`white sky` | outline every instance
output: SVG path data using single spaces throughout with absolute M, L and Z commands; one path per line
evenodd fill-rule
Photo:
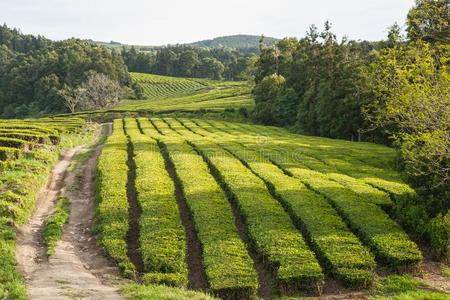
M 340 37 L 346 35 L 352 39 L 381 40 L 387 36 L 387 27 L 396 22 L 403 26 L 408 11 L 414 4 L 414 0 L 231 0 L 58 0 L 0 0 L 0 23 L 6 23 L 11 27 L 17 27 L 25 33 L 40 34 L 52 39 L 62 39 L 73 37 L 106 41 L 112 40 L 130 44 L 155 45 L 191 42 L 225 35 L 240 34 L 262 34 L 279 38 L 287 36 L 302 37 L 312 23 L 321 27 L 327 19 L 333 23 L 333 31 Z

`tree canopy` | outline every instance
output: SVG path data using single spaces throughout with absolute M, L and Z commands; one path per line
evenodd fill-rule
M 84 82 L 92 72 L 104 74 L 122 86 L 130 84 L 130 76 L 120 54 L 102 47 L 93 45 L 76 39 L 54 42 L 39 36 L 25 35 L 16 30 L 3 25 L 0 30 L 0 116 L 4 118 L 21 117 L 32 115 L 37 116 L 57 112 L 63 112 L 67 110 L 63 96 L 59 91 L 63 90 L 65 86 L 75 88 Z

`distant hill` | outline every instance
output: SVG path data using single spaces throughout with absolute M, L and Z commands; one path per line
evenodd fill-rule
M 240 51 L 249 53 L 254 52 L 258 52 L 260 36 L 252 35 L 247 35 L 239 34 L 237 35 L 225 36 L 212 39 L 199 41 L 191 43 L 183 44 L 178 45 L 186 45 L 194 47 L 209 48 L 219 48 L 224 47 L 236 49 Z M 108 43 L 108 42 L 95 41 L 91 40 L 85 40 L 88 42 L 103 46 L 114 49 L 121 49 L 122 47 L 129 48 L 134 47 L 138 50 L 143 51 L 155 51 L 166 46 L 156 46 L 134 45 L 121 44 L 120 42 L 112 41 Z M 279 40 L 271 37 L 264 37 L 264 45 L 271 46 L 275 44 Z
M 213 48 L 227 47 L 237 49 L 241 49 L 258 48 L 259 46 L 260 36 L 252 35 L 246 35 L 241 34 L 237 35 L 218 37 L 213 39 L 200 41 L 188 44 L 189 45 L 198 47 Z M 272 46 L 279 40 L 271 37 L 264 37 L 264 44 L 267 46 Z

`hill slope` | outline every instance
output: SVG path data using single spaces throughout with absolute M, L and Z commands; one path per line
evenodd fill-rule
M 260 36 L 252 35 L 248 35 L 238 34 L 240 35 L 235 35 L 219 37 L 212 39 L 194 42 L 189 44 L 189 45 L 193 46 L 209 48 L 214 48 L 227 47 L 237 49 L 259 48 Z M 264 45 L 269 46 L 274 45 L 278 40 L 278 39 L 270 37 L 264 37 Z

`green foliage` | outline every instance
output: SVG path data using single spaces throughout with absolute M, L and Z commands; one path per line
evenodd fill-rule
M 157 300 L 211 300 L 216 299 L 208 295 L 201 292 L 189 291 L 184 289 L 176 288 L 171 288 L 164 285 L 148 285 L 132 284 L 128 284 L 121 288 L 121 292 L 127 299 L 134 300 L 146 300 L 150 299 Z
M 176 200 L 174 185 L 165 168 L 164 160 L 160 152 L 157 142 L 149 137 L 142 134 L 139 130 L 135 119 L 125 119 L 126 132 L 133 146 L 136 175 L 135 184 L 137 195 L 137 200 L 142 211 L 139 222 L 140 244 L 139 248 L 143 261 L 145 270 L 144 281 L 150 283 L 187 286 L 186 245 L 185 235 Z
M 194 78 L 196 77 L 214 79 L 241 80 L 249 78 L 249 69 L 253 59 L 251 54 L 246 54 L 227 48 L 210 49 L 194 47 L 186 45 L 161 47 L 152 51 L 139 51 L 134 47 L 122 49 L 122 56 L 129 70 L 133 72 L 150 73 L 167 76 L 187 77 Z
M 4 24 L 0 29 L 0 56 L 2 63 L 0 70 L 0 116 L 8 118 L 17 117 L 25 117 L 31 115 L 40 115 L 57 112 L 62 112 L 66 110 L 63 97 L 58 93 L 66 85 L 74 88 L 83 82 L 91 71 L 104 74 L 123 86 L 130 83 L 129 75 L 121 56 L 104 48 L 74 39 L 54 42 L 44 38 L 21 34 L 18 30 L 11 30 Z
M 321 269 L 317 261 L 293 225 L 289 217 L 284 211 L 282 207 L 268 192 L 263 181 L 253 174 L 233 156 L 212 143 L 204 141 L 205 142 L 194 142 L 196 147 L 200 151 L 212 169 L 217 175 L 230 200 L 235 202 L 248 229 L 249 236 L 255 248 L 264 258 L 276 273 L 279 286 L 286 290 L 296 289 L 302 286 L 307 286 L 321 283 L 323 276 Z M 258 201 L 253 197 L 258 194 Z
M 246 146 L 258 149 L 287 173 L 301 180 L 304 184 L 317 193 L 326 197 L 350 227 L 374 252 L 379 261 L 393 267 L 415 265 L 421 261 L 422 257 L 418 248 L 389 216 L 380 208 L 352 190 L 349 182 L 343 185 L 327 177 L 328 171 L 312 171 L 304 162 L 308 160 L 308 156 L 298 156 L 298 153 L 304 149 L 313 148 L 317 153 L 324 152 L 334 153 L 334 149 L 338 147 L 344 147 L 348 153 L 352 147 L 361 147 L 361 155 L 364 156 L 363 148 L 370 152 L 380 147 L 368 144 L 355 144 L 347 142 L 292 135 L 280 141 L 278 139 L 264 141 L 260 144 L 253 139 L 249 129 L 255 126 L 247 125 L 233 125 L 233 134 L 238 136 L 239 142 L 244 139 L 244 135 L 248 135 Z M 372 170 L 359 160 L 349 160 L 346 154 L 346 161 L 339 162 L 340 165 L 346 162 L 349 166 L 348 168 L 357 174 L 359 168 Z M 270 128 L 265 129 L 261 126 L 253 135 L 269 134 Z M 363 180 L 374 175 L 367 171 L 366 175 L 361 174 Z M 404 185 L 394 181 L 391 188 Z M 277 151 L 281 144 L 284 154 Z M 381 183 L 390 181 L 380 179 Z M 296 145 L 295 147 L 290 147 L 290 143 Z M 334 159 L 333 164 L 338 164 Z M 222 122 L 212 122 L 216 124 Z
M 272 111 L 274 107 L 278 107 L 271 102 L 276 100 L 278 96 L 279 96 L 285 85 L 286 81 L 284 77 L 276 74 L 272 74 L 263 78 L 261 82 L 254 88 L 253 93 L 255 100 L 255 119 L 260 122 L 266 124 L 274 124 L 278 123 L 278 116 Z
M 325 198 L 311 191 L 299 181 L 284 174 L 283 171 L 266 159 L 257 151 L 224 141 L 221 145 L 236 156 L 248 166 L 252 171 L 265 180 L 272 192 L 290 213 L 296 224 L 302 230 L 325 267 L 329 272 L 349 285 L 368 285 L 372 280 L 375 263 L 373 257 L 365 247 L 361 245 L 357 237 L 350 232 L 345 224 Z M 239 135 L 235 136 L 227 136 L 223 131 L 210 129 L 214 135 L 188 120 L 182 119 L 183 124 L 192 130 L 212 139 L 223 138 L 235 138 L 239 139 Z
M 399 149 L 404 171 L 408 174 L 409 180 L 416 189 L 419 196 L 404 199 L 398 203 L 398 214 L 402 221 L 416 233 L 429 241 L 438 256 L 448 257 L 449 249 L 448 241 L 450 232 L 445 225 L 448 221 L 443 217 L 448 214 L 450 191 L 449 155 L 450 143 L 450 99 L 448 95 L 450 91 L 450 73 L 448 69 L 448 47 L 433 48 L 428 44 L 419 41 L 413 44 L 391 48 L 381 52 L 377 59 L 370 67 L 370 84 L 376 100 L 365 108 L 368 117 L 376 126 L 388 128 Z
M 200 89 L 205 88 L 205 84 L 202 83 L 193 79 L 179 78 L 148 74 L 140 73 L 131 73 L 132 78 L 133 82 L 142 88 L 142 93 L 144 97 L 142 98 L 153 99 L 172 97 L 189 93 Z
M 396 146 L 399 152 L 397 165 L 406 175 L 410 184 L 417 190 L 417 195 L 404 197 L 393 205 L 398 217 L 406 227 L 432 244 L 436 253 L 445 256 L 448 251 L 448 243 L 442 242 L 448 239 L 448 230 L 435 229 L 446 227 L 435 224 L 446 224 L 444 216 L 448 214 L 450 193 L 449 184 L 450 115 L 449 26 L 450 5 L 448 0 L 419 0 L 409 12 L 407 22 L 408 39 L 402 37 L 400 25 L 395 24 L 389 28 L 388 40 L 374 43 L 343 40 L 339 42 L 330 30 L 330 23 L 326 23 L 324 32 L 319 32 L 313 25 L 306 37 L 300 40 L 286 38 L 278 42 L 275 47 L 263 48 L 256 64 L 254 96 L 256 104 L 254 114 L 255 120 L 265 124 L 282 125 L 303 133 L 338 138 L 372 140 Z M 345 184 L 346 178 L 336 177 L 332 179 L 350 187 L 358 194 L 366 193 L 367 187 Z M 275 83 L 269 84 L 271 74 L 285 78 L 285 83 L 279 89 Z M 310 159 L 304 164 L 315 169 L 332 169 Z M 345 166 L 337 165 L 336 169 L 342 170 L 348 175 L 357 176 Z M 377 188 L 387 188 L 378 178 L 375 183 Z M 307 154 L 327 163 L 334 160 L 320 158 Z M 369 175 L 368 184 L 373 178 Z
M 288 37 L 278 42 L 275 48 L 269 48 L 263 49 L 257 63 L 256 86 L 253 92 L 255 96 L 256 106 L 254 115 L 256 120 L 265 124 L 288 126 L 295 126 L 297 131 L 323 136 L 349 139 L 357 136 L 364 124 L 360 111 L 361 105 L 367 101 L 363 89 L 360 68 L 368 58 L 368 52 L 378 45 L 372 44 L 366 49 L 365 44 L 346 41 L 339 42 L 330 30 L 330 25 L 326 22 L 325 30 L 321 33 L 313 26 L 307 36 L 299 41 Z M 286 79 L 284 84 L 270 84 L 269 78 L 273 73 Z M 270 85 L 279 86 L 271 89 Z
M 241 108 L 252 109 L 254 104 L 253 98 L 251 97 L 248 85 L 244 82 L 212 82 L 200 80 L 199 83 L 208 86 L 197 91 L 184 88 L 178 92 L 183 94 L 173 94 L 168 98 L 160 98 L 145 100 L 133 100 L 123 101 L 115 108 L 110 111 L 127 111 L 168 112 L 192 112 L 209 110 L 212 111 L 223 111 L 228 108 L 236 109 Z M 168 91 L 157 91 L 159 86 L 146 85 L 148 90 L 156 97 L 167 95 Z M 179 80 L 165 77 L 161 80 L 165 81 L 168 80 L 177 82 Z M 154 75 L 144 75 L 153 78 Z M 193 81 L 183 79 L 180 81 Z M 168 85 L 174 86 L 172 83 Z
M 259 46 L 261 41 L 261 36 L 245 35 L 233 35 L 231 36 L 227 36 L 219 37 L 209 40 L 205 40 L 192 43 L 190 45 L 199 47 L 210 48 L 222 48 L 224 47 L 237 49 L 240 51 L 251 52 L 249 51 L 257 52 Z M 277 39 L 269 37 L 264 37 L 262 42 L 265 47 L 269 47 L 274 45 L 277 41 Z
M 47 255 L 50 256 L 54 255 L 57 242 L 61 239 L 64 227 L 64 225 L 68 222 L 70 213 L 70 202 L 68 198 L 64 197 L 59 198 L 52 216 L 47 219 L 44 224 L 43 237 L 44 242 L 47 248 Z
M 212 291 L 216 294 L 226 297 L 234 294 L 244 298 L 252 296 L 255 292 L 258 284 L 257 275 L 253 268 L 252 262 L 243 243 L 238 234 L 231 208 L 224 193 L 209 172 L 208 167 L 197 153 L 183 139 L 178 136 L 161 120 L 153 119 L 154 124 L 164 133 L 169 136 L 159 135 L 153 127 L 146 122 L 140 121 L 144 125 L 143 129 L 145 133 L 158 139 L 165 144 L 170 160 L 174 167 L 186 201 L 193 218 L 198 236 L 202 246 L 203 260 L 206 276 Z
M 21 151 L 20 150 L 16 148 L 6 147 L 0 147 L 0 161 L 3 161 L 16 159 L 20 157 L 21 153 Z
M 26 143 L 26 142 L 20 139 L 14 138 L 0 137 L 0 146 L 2 147 L 19 148 L 23 148 Z
M 421 40 L 432 43 L 437 43 L 448 44 L 450 41 L 450 4 L 448 0 L 416 0 L 416 6 L 409 11 L 407 19 L 407 28 L 408 38 L 414 41 Z
M 96 231 L 99 235 L 99 243 L 105 250 L 118 264 L 121 270 L 125 276 L 132 277 L 136 277 L 136 271 L 135 267 L 127 255 L 127 248 L 126 237 L 129 229 L 127 192 L 126 187 L 128 179 L 128 165 L 127 138 L 123 131 L 123 124 L 122 120 L 118 119 L 114 121 L 114 129 L 113 134 L 108 137 L 97 165 L 96 189 L 98 202 L 96 214 Z

